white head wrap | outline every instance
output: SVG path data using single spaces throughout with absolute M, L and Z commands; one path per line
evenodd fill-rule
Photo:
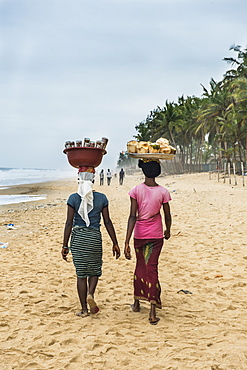
M 79 214 L 85 222 L 87 227 L 89 226 L 90 222 L 89 217 L 88 219 L 88 214 L 93 208 L 93 192 L 92 190 L 94 175 L 93 173 L 85 172 L 81 172 L 79 173 L 78 174 L 78 189 L 77 193 L 81 196 L 81 202 L 78 211 Z

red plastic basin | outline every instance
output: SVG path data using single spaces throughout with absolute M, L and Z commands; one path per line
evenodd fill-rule
M 73 148 L 68 148 L 64 149 L 63 153 L 67 154 L 68 161 L 71 166 L 77 168 L 81 167 L 82 166 L 90 166 L 95 167 L 99 166 L 102 160 L 103 156 L 107 153 L 104 149 L 91 147 L 71 147 Z

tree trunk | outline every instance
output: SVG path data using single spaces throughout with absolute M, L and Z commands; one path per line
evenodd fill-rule
M 246 136 L 246 141 L 245 154 L 245 166 L 247 166 L 247 134 Z

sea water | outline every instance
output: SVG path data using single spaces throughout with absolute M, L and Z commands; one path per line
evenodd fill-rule
M 76 176 L 75 171 L 69 170 L 32 169 L 18 168 L 0 168 L 0 190 L 8 188 L 12 186 L 26 184 L 30 184 L 51 181 L 60 179 L 71 178 L 74 176 Z M 45 195 L 15 195 L 11 195 L 11 187 L 9 195 L 0 195 L 0 205 L 4 205 L 8 204 L 19 203 L 38 200 L 45 199 Z

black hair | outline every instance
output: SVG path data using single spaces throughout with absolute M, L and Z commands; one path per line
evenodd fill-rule
M 161 171 L 161 168 L 160 163 L 156 162 L 158 161 L 142 162 L 144 161 L 139 159 L 138 166 L 140 168 L 141 168 L 145 176 L 149 178 L 154 178 L 160 175 Z

